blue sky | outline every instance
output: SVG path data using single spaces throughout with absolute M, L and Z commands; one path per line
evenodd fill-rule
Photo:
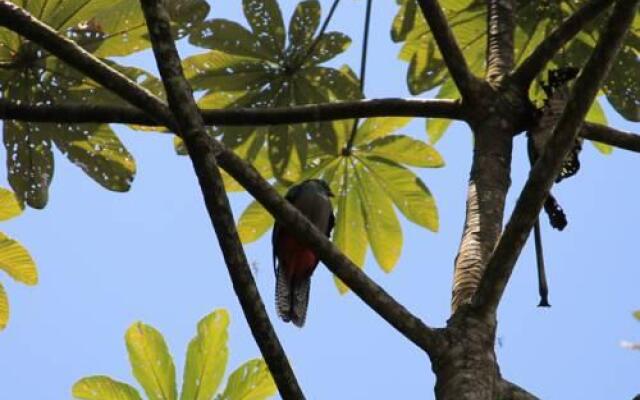
M 44 211 L 29 210 L 21 217 L 3 224 L 2 230 L 28 246 L 39 266 L 40 284 L 29 288 L 2 278 L 11 299 L 12 318 L 7 329 L 0 334 L 0 399 L 71 399 L 70 388 L 77 379 L 91 374 L 106 374 L 133 384 L 123 339 L 126 328 L 139 319 L 163 331 L 181 374 L 186 346 L 200 317 L 221 306 L 231 311 L 230 368 L 259 355 L 236 300 L 188 158 L 175 156 L 169 136 L 135 132 L 118 125 L 115 129 L 137 160 L 138 172 L 130 193 L 123 194 L 104 191 L 58 153 L 49 204 Z M 581 399 L 630 398 L 640 392 L 640 353 L 620 348 L 619 340 L 640 340 L 640 325 L 630 314 L 640 307 L 640 271 L 636 257 L 639 191 L 635 174 L 640 164 L 638 155 L 617 149 L 611 156 L 602 156 L 588 143 L 582 154 L 582 168 L 579 174 L 553 190 L 569 216 L 569 225 L 563 233 L 552 231 L 543 218 L 543 234 L 553 308 L 538 309 L 533 244 L 528 244 L 519 261 L 500 308 L 497 351 L 503 375 L 545 399 Z M 427 358 L 351 294 L 340 297 L 326 268 L 319 268 L 314 276 L 307 325 L 301 330 L 278 321 L 273 304 L 274 281 L 271 270 L 269 241 L 265 238 L 246 247 L 248 258 L 255 265 L 256 280 L 273 321 L 308 399 L 433 398 L 433 378 Z M 404 250 L 395 271 L 389 274 L 382 273 L 369 253 L 365 271 L 412 311 L 433 326 L 442 326 L 448 316 L 453 262 L 462 229 L 467 180 L 471 157 L 471 137 L 465 125 L 456 123 L 436 146 L 447 162 L 446 168 L 418 171 L 435 196 L 440 212 L 440 230 L 436 235 L 403 220 Z M 368 97 L 408 97 L 405 81 L 406 65 L 396 60 L 398 47 L 389 40 L 389 28 L 397 7 L 391 1 L 374 3 L 366 92 Z M 352 49 L 338 60 L 358 69 L 361 26 L 364 2 L 344 1 L 329 29 L 346 31 L 353 39 Z M 529 170 L 523 136 L 515 139 L 512 191 L 508 203 L 509 212 Z M 240 1 L 213 3 L 211 16 L 241 19 Z M 640 133 L 640 124 L 627 123 L 606 107 L 611 125 Z M 123 61 L 155 71 L 154 63 L 148 52 Z M 231 199 L 236 217 L 251 200 L 246 194 L 232 194 Z M 416 120 L 402 132 L 426 139 L 423 120 Z M 282 1 L 286 20 L 295 2 Z M 195 51 L 182 45 L 183 56 Z M 8 188 L 4 172 L 0 183 Z

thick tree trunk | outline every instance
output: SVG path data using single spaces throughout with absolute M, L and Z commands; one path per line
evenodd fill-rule
M 475 146 L 468 190 L 466 218 L 459 252 L 455 261 L 452 303 L 454 312 L 461 305 L 469 302 L 475 291 L 483 274 L 489 257 L 501 232 L 506 194 L 510 185 L 510 172 L 513 125 L 505 118 L 498 117 L 494 116 L 473 127 L 475 138 Z
M 447 349 L 432 359 L 432 367 L 437 379 L 435 388 L 436 398 L 440 400 L 495 400 L 500 390 L 499 384 L 501 380 L 494 350 L 495 336 L 495 321 L 486 322 L 470 316 L 465 312 L 457 312 L 448 322 L 447 328 L 444 332 L 447 344 Z

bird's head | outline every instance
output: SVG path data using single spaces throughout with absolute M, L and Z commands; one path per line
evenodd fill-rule
M 309 179 L 299 184 L 300 187 L 304 187 L 306 189 L 310 189 L 316 191 L 325 195 L 325 196 L 332 197 L 334 196 L 327 182 L 321 179 Z

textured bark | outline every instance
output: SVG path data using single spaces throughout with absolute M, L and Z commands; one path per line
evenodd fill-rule
M 511 70 L 514 64 L 514 34 L 515 26 L 514 7 L 513 0 L 487 0 L 487 7 L 488 11 L 487 16 L 488 35 L 487 36 L 487 65 L 486 78 L 489 83 L 495 86 L 499 86 L 501 82 Z
M 501 233 L 505 199 L 510 183 L 510 172 L 513 126 L 507 119 L 493 117 L 475 128 L 475 144 L 467 197 L 466 218 L 460 247 L 455 262 L 452 302 L 454 312 L 461 305 L 470 301 L 484 273 L 486 264 Z
M 499 371 L 494 350 L 495 336 L 495 323 L 482 321 L 463 311 L 455 314 L 448 322 L 444 335 L 446 343 L 446 351 L 432 358 L 432 367 L 437 379 L 435 388 L 436 398 L 440 400 L 495 400 L 499 391 Z

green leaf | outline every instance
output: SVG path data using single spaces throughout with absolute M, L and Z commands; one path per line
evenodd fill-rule
M 8 179 L 11 186 L 20 200 L 26 202 L 30 207 L 41 209 L 46 206 L 48 199 L 48 189 L 53 176 L 53 155 L 51 149 L 51 143 L 47 134 L 32 124 L 10 120 L 3 123 L 5 149 L 7 149 Z
M 346 35 L 340 32 L 329 32 L 323 34 L 318 40 L 313 50 L 309 55 L 308 61 L 305 63 L 308 65 L 321 64 L 333 58 L 347 50 L 351 44 L 351 39 Z
M 320 20 L 321 12 L 320 3 L 316 0 L 305 0 L 298 3 L 296 8 L 290 21 L 288 35 L 290 48 L 300 56 L 304 56 L 308 50 L 313 41 L 313 37 L 318 27 Z
M 81 168 L 91 178 L 105 188 L 112 191 L 125 192 L 129 190 L 136 172 L 136 167 L 134 159 L 108 125 L 83 124 L 79 125 L 60 125 L 52 129 L 51 133 L 54 143 L 69 160 Z
M 391 201 L 388 196 L 367 170 L 362 163 L 356 163 L 355 171 L 358 182 L 358 188 L 368 241 L 371 245 L 372 251 L 378 263 L 385 272 L 391 272 L 400 257 L 403 242 L 402 231 Z
M 636 319 L 640 321 L 640 310 L 636 311 L 633 314 L 633 315 Z
M 604 125 L 609 125 L 604 111 L 599 103 L 599 100 L 595 100 L 591 106 L 585 119 L 590 122 L 592 122 Z M 591 141 L 592 145 L 601 153 L 607 155 L 611 154 L 613 151 L 613 146 L 595 141 Z
M 247 244 L 255 241 L 264 235 L 271 227 L 274 223 L 274 219 L 262 205 L 256 201 L 253 201 L 244 211 L 238 221 L 237 228 L 240 239 L 243 244 Z
M 84 400 L 142 400 L 137 390 L 128 384 L 117 381 L 107 376 L 90 376 L 77 381 L 73 386 L 72 391 L 72 395 L 76 398 Z
M 439 226 L 438 219 L 438 214 L 435 202 L 429 190 L 419 177 L 409 170 L 391 161 L 376 157 L 364 157 L 366 165 L 371 173 L 393 201 L 395 205 L 404 215 L 409 220 L 432 231 L 437 231 Z
M 245 363 L 232 373 L 229 378 L 224 392 L 219 400 L 261 400 L 270 398 L 276 394 L 277 388 L 269 371 L 265 362 L 261 359 L 254 359 Z
M 638 71 L 640 71 L 640 60 L 637 53 L 629 46 L 624 46 L 619 53 L 612 67 L 604 86 L 604 90 L 608 100 L 616 111 L 627 120 L 636 122 L 640 122 L 640 79 L 638 79 Z M 639 47 L 636 51 L 640 51 Z
M 127 348 L 132 369 L 134 375 L 145 391 L 149 400 L 176 400 L 175 368 L 165 342 L 161 334 L 154 328 L 141 322 L 137 322 L 128 329 L 125 336 Z
M 358 182 L 355 173 L 351 157 L 344 157 L 334 177 L 334 182 L 331 186 L 332 188 L 337 187 L 335 203 L 337 203 L 336 218 L 336 224 L 333 235 L 333 242 L 354 264 L 361 268 L 364 266 L 367 246 L 367 233 L 365 229 L 365 223 L 362 210 L 362 202 L 357 187 Z M 336 284 L 340 293 L 344 295 L 349 289 L 336 277 Z
M 4 188 L 0 188 L 0 221 L 5 221 L 17 216 L 22 213 L 22 207 L 20 203 L 13 192 Z
M 400 164 L 409 165 L 419 167 L 437 168 L 444 166 L 444 162 L 441 156 L 435 148 L 423 142 L 404 135 L 393 135 L 376 139 L 360 149 L 368 155 L 374 155 L 394 161 Z
M 184 373 L 183 385 L 180 400 L 210 400 L 215 393 L 223 377 L 228 359 L 228 353 L 227 342 L 228 338 L 227 329 L 229 322 L 229 316 L 226 310 L 222 309 L 215 311 L 204 318 L 198 323 L 197 336 L 193 338 L 189 344 Z
M 189 42 L 194 45 L 238 56 L 242 56 L 257 59 L 265 59 L 270 60 L 274 58 L 270 51 L 262 42 L 258 41 L 257 37 L 239 24 L 235 22 L 223 19 L 215 19 L 201 23 L 199 29 L 190 35 Z
M 354 143 L 356 146 L 367 143 L 379 138 L 387 136 L 405 126 L 411 121 L 411 117 L 380 117 L 378 118 L 368 118 L 359 126 Z
M 271 68 L 263 63 L 250 58 L 232 55 L 217 51 L 211 51 L 206 53 L 193 56 L 188 58 L 184 61 L 185 75 L 195 89 L 206 89 L 210 91 L 236 91 L 257 90 L 269 81 L 272 77 Z
M 38 280 L 37 270 L 35 264 L 28 251 L 18 242 L 12 239 L 0 232 L 0 270 L 4 271 L 10 276 L 17 281 L 29 285 L 35 285 Z
M 1 283 L 0 285 L 0 330 L 5 329 L 9 319 L 10 315 L 8 298 L 5 291 Z
M 243 6 L 244 14 L 258 40 L 268 49 L 272 55 L 277 56 L 281 54 L 284 50 L 285 38 L 285 31 L 284 24 L 280 8 L 276 0 L 243 0 Z

